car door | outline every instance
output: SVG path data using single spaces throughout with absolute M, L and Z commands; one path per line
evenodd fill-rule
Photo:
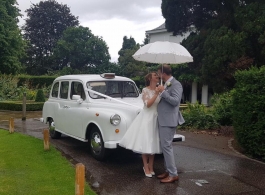
M 67 112 L 69 112 L 69 100 L 68 96 L 69 92 L 69 81 L 60 81 L 59 94 L 58 100 L 59 106 L 57 114 L 56 112 L 55 124 L 56 128 L 60 131 L 64 133 L 68 133 L 69 132 L 67 124 L 69 119 L 67 117 Z
M 69 94 L 70 96 L 67 102 L 66 106 L 67 108 L 65 109 L 63 114 L 65 119 L 64 123 L 66 124 L 65 130 L 67 134 L 83 139 L 84 139 L 84 132 L 83 123 L 85 119 L 87 111 L 86 105 L 87 105 L 86 101 L 86 96 L 83 85 L 81 81 L 72 81 L 68 84 L 70 84 Z M 81 99 L 82 97 L 83 103 L 79 100 L 75 100 L 73 99 L 73 95 L 79 95 Z

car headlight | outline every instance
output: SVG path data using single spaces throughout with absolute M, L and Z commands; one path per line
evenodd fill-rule
M 118 114 L 115 114 L 111 116 L 110 119 L 110 123 L 116 126 L 120 124 L 121 118 Z

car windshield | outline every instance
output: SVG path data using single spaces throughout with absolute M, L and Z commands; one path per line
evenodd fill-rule
M 87 88 L 98 92 L 111 97 L 116 98 L 134 97 L 134 98 L 139 96 L 139 91 L 135 84 L 133 82 L 129 81 L 92 81 L 87 83 Z M 88 92 L 89 96 L 94 99 L 103 98 L 105 97 L 96 94 L 92 92 Z

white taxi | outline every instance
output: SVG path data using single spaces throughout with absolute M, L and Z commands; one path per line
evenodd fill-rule
M 109 149 L 114 149 L 118 147 L 119 142 L 134 119 L 143 107 L 143 102 L 141 98 L 141 94 L 134 81 L 125 77 L 117 76 L 113 73 L 105 73 L 100 75 L 87 74 L 85 75 L 72 75 L 60 76 L 54 80 L 48 100 L 44 103 L 42 115 L 42 121 L 49 124 L 49 130 L 51 138 L 55 139 L 60 138 L 62 133 L 66 135 L 84 142 L 88 142 L 91 153 L 94 158 L 98 160 L 103 160 L 109 152 Z M 184 141 L 186 137 L 176 134 L 173 141 Z

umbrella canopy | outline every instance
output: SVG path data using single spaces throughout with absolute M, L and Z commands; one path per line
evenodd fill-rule
M 140 48 L 133 56 L 134 59 L 138 61 L 142 61 L 151 63 L 166 64 L 179 64 L 189 62 L 193 62 L 193 58 L 189 52 L 181 45 L 180 44 L 166 41 L 158 41 L 156 42 L 147 44 Z

